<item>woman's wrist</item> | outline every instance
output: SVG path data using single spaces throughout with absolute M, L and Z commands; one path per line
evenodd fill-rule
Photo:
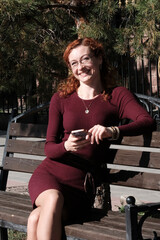
M 108 127 L 106 128 L 107 130 L 111 135 L 112 136 L 107 139 L 109 140 L 117 140 L 118 139 L 120 135 L 120 131 L 118 127 L 114 126 L 110 126 L 112 127 Z

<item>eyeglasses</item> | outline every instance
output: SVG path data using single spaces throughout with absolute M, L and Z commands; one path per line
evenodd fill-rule
M 77 68 L 80 62 L 81 65 L 87 65 L 91 63 L 92 63 L 92 59 L 94 56 L 95 55 L 89 56 L 91 55 L 84 55 L 84 57 L 83 55 L 79 61 L 72 61 L 70 64 L 72 70 L 78 69 Z

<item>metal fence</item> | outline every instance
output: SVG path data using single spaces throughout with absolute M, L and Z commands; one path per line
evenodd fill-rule
M 127 88 L 133 92 L 155 97 L 160 97 L 160 91 L 159 64 L 158 59 L 149 59 L 145 57 L 139 58 L 136 60 L 132 58 L 127 58 L 121 57 L 120 66 L 120 74 L 122 78 L 122 85 L 126 86 Z

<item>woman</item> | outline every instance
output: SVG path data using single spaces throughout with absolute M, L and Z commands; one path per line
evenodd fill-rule
M 153 129 L 154 122 L 150 116 L 137 102 L 134 97 L 126 88 L 122 87 L 109 88 L 109 80 L 110 82 L 109 69 L 104 58 L 103 49 L 101 44 L 94 40 L 89 38 L 85 38 L 76 40 L 68 45 L 64 53 L 64 59 L 72 73 L 67 80 L 59 85 L 58 92 L 53 95 L 50 103 L 48 127 L 45 148 L 46 158 L 42 163 L 35 171 L 30 180 L 29 187 L 29 191 L 34 209 L 30 215 L 28 221 L 28 240 L 60 240 L 62 235 L 62 219 L 74 219 L 78 216 L 83 218 L 92 205 L 94 193 L 94 182 L 96 185 L 96 170 L 103 162 L 107 162 L 107 151 L 110 144 L 110 139 L 115 140 L 120 136 L 137 135 L 145 132 L 149 129 Z M 87 132 L 86 137 L 76 136 L 70 132 L 84 128 Z M 133 121 L 127 125 L 119 126 L 119 121 L 126 118 Z

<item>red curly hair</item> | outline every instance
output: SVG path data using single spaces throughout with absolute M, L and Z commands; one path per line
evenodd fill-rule
M 104 96 L 105 95 L 107 99 L 107 97 L 110 91 L 108 90 L 115 85 L 115 80 L 112 73 L 111 69 L 107 63 L 104 54 L 104 50 L 102 44 L 95 40 L 91 38 L 81 38 L 75 40 L 68 45 L 63 55 L 64 60 L 70 70 L 69 55 L 73 49 L 81 45 L 89 47 L 91 51 L 94 55 L 96 57 L 102 56 L 102 65 L 100 71 L 102 84 L 104 92 Z M 66 97 L 71 94 L 78 89 L 79 85 L 79 80 L 76 79 L 72 73 L 71 73 L 69 77 L 66 80 L 59 84 L 58 89 L 59 93 L 60 91 L 60 96 Z

